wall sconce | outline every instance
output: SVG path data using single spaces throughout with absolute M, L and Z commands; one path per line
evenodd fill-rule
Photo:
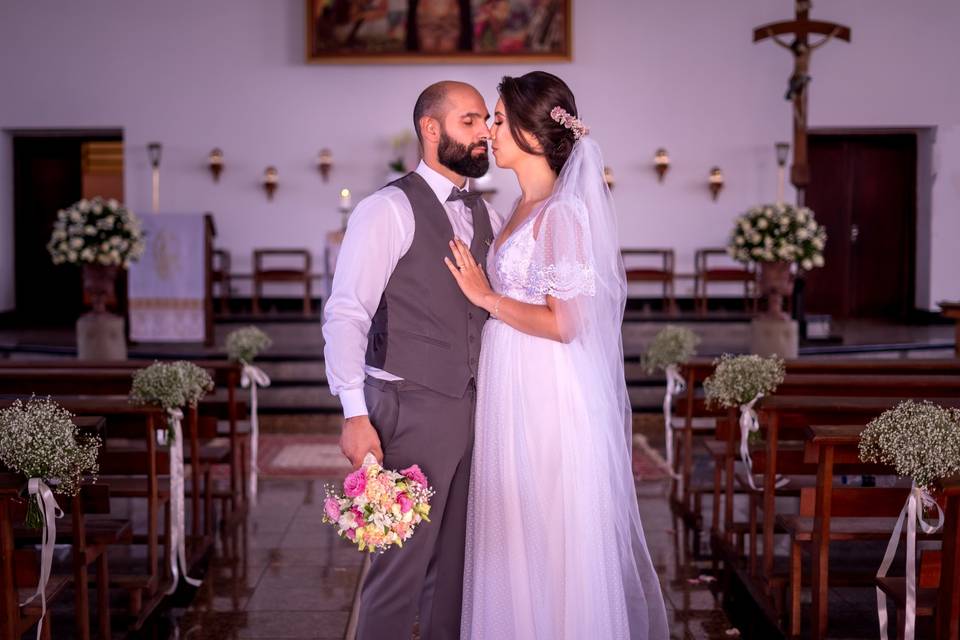
M 665 148 L 659 148 L 655 153 L 654 164 L 658 177 L 658 181 L 662 182 L 666 174 L 670 167 L 670 158 Z
M 151 165 L 152 173 L 152 211 L 155 213 L 159 212 L 159 181 L 160 177 L 159 170 L 162 152 L 162 144 L 159 142 L 150 142 L 147 146 L 149 160 Z
M 328 182 L 329 175 L 333 165 L 333 155 L 331 150 L 325 148 L 320 151 L 318 155 L 317 162 L 318 168 L 324 182 Z
M 341 214 L 341 230 L 345 232 L 347 225 L 348 218 L 352 208 L 352 195 L 349 189 L 343 188 L 340 192 L 339 204 L 338 209 Z
M 615 185 L 615 179 L 613 171 L 611 167 L 605 165 L 603 172 L 604 181 L 608 189 L 612 190 Z
M 263 186 L 267 194 L 268 199 L 272 200 L 275 192 L 278 186 L 278 170 L 272 166 L 268 166 L 264 173 L 264 179 Z
M 213 176 L 214 181 L 218 182 L 224 167 L 223 151 L 219 148 L 215 148 L 209 153 L 208 160 L 209 168 Z
M 710 171 L 708 182 L 713 200 L 716 201 L 721 191 L 724 187 L 724 178 L 721 168 L 715 166 Z

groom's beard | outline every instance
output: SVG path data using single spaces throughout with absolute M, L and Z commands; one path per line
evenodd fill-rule
M 438 159 L 441 164 L 461 176 L 472 178 L 479 178 L 485 175 L 489 169 L 489 158 L 486 152 L 487 145 L 485 141 L 472 144 L 468 146 L 454 140 L 448 136 L 445 132 L 441 132 L 438 150 Z M 484 154 L 477 156 L 473 156 L 473 151 L 478 148 L 483 148 Z

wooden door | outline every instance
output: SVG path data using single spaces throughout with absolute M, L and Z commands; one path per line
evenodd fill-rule
M 49 134 L 15 134 L 13 138 L 14 166 L 15 260 L 16 311 L 19 321 L 34 326 L 71 326 L 85 309 L 79 268 L 71 265 L 53 265 L 46 248 L 58 210 L 70 205 L 86 196 L 84 187 L 92 184 L 89 178 L 85 179 L 82 149 L 85 143 L 92 141 L 119 140 L 119 135 L 104 135 L 56 132 Z
M 826 228 L 828 236 L 824 267 L 807 274 L 806 305 L 808 313 L 828 313 L 837 318 L 864 317 L 903 318 L 913 309 L 916 242 L 916 136 L 912 134 L 814 134 L 810 136 L 811 183 L 807 192 L 807 204 Z

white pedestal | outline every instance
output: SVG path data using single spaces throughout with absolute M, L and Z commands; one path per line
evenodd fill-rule
M 751 352 L 764 357 L 778 355 L 785 359 L 792 359 L 798 357 L 799 336 L 798 323 L 792 320 L 777 320 L 761 317 L 751 320 Z
M 123 318 L 109 313 L 87 313 L 79 318 L 76 325 L 77 337 L 78 358 L 84 360 L 127 360 L 127 350 Z

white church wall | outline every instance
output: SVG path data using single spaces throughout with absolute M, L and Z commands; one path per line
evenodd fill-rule
M 559 74 L 573 87 L 582 113 L 614 171 L 623 246 L 674 246 L 680 272 L 691 272 L 695 248 L 724 244 L 731 218 L 750 205 L 775 198 L 774 141 L 790 138 L 790 112 L 782 96 L 793 64 L 787 52 L 771 43 L 752 44 L 752 27 L 791 16 L 793 2 L 768 0 L 655 2 L 574 0 L 574 62 L 565 64 L 349 66 L 306 65 L 304 59 L 303 0 L 171 0 L 160 4 L 107 0 L 76 3 L 36 0 L 0 5 L 0 83 L 3 105 L 0 128 L 123 127 L 126 150 L 126 197 L 134 211 L 150 209 L 150 178 L 145 146 L 151 140 L 163 141 L 161 209 L 169 211 L 214 211 L 219 229 L 218 243 L 232 251 L 237 270 L 247 271 L 254 246 L 305 246 L 313 251 L 320 266 L 324 233 L 339 226 L 337 193 L 346 186 L 362 197 L 384 182 L 390 137 L 410 127 L 410 112 L 418 92 L 430 82 L 451 77 L 475 84 L 493 107 L 499 77 L 539 68 Z M 960 119 L 960 86 L 952 82 L 960 46 L 952 31 L 960 21 L 960 5 L 953 0 L 931 0 L 920 7 L 895 0 L 841 0 L 815 4 L 812 17 L 851 25 L 853 44 L 831 43 L 813 54 L 810 126 L 944 126 Z M 956 253 L 939 256 L 936 241 L 928 260 L 930 297 L 935 297 L 937 284 L 960 267 Z M 945 190 L 933 200 L 932 237 L 937 238 L 960 204 L 957 190 Z M 517 191 L 511 174 L 494 170 L 495 207 L 508 209 Z M 675 164 L 661 185 L 652 168 L 653 151 L 666 146 Z M 712 165 L 722 166 L 728 185 L 715 203 L 710 199 L 706 178 Z M 322 147 L 333 149 L 335 164 L 330 182 L 323 183 L 313 162 Z M 205 159 L 212 147 L 224 149 L 226 167 L 219 183 L 213 183 Z M 268 201 L 260 184 L 267 164 L 279 168 L 280 185 L 273 202 Z M 12 306 L 12 267 L 0 270 L 0 310 Z M 0 200 L 0 251 L 13 233 L 11 209 Z M 688 280 L 677 289 L 680 296 L 690 293 Z

